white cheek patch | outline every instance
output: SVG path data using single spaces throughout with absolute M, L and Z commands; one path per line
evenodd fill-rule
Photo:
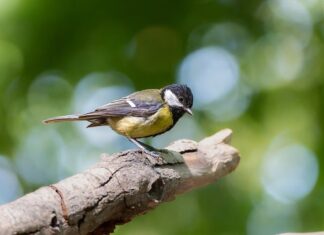
M 176 106 L 181 107 L 183 106 L 180 101 L 179 101 L 177 97 L 171 90 L 167 89 L 165 92 L 165 100 L 169 106 Z
M 130 106 L 134 108 L 135 107 L 136 107 L 135 103 L 129 99 L 126 100 L 126 101 Z

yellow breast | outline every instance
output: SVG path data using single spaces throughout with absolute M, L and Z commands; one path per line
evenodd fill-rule
M 120 117 L 110 118 L 107 120 L 112 129 L 122 135 L 133 138 L 139 138 L 151 136 L 156 135 L 162 133 L 172 126 L 173 124 L 172 114 L 169 108 L 166 105 L 160 109 L 157 113 L 146 118 L 140 117 Z

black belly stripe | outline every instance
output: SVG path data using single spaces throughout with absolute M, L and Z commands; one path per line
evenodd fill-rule
M 169 105 L 169 109 L 171 110 L 172 115 L 173 123 L 169 128 L 162 132 L 154 135 L 152 135 L 152 137 L 162 134 L 168 131 L 174 127 L 174 126 L 183 115 L 185 112 L 182 108 L 178 107 L 170 107 Z

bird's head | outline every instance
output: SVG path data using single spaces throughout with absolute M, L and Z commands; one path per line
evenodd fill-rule
M 185 85 L 177 84 L 173 84 L 165 87 L 161 90 L 161 95 L 163 99 L 170 107 L 175 108 L 181 109 L 191 115 L 193 114 L 191 110 L 191 108 L 193 104 L 193 95 L 190 88 Z

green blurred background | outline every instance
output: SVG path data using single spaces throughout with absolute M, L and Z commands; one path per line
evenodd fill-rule
M 172 131 L 148 141 L 153 145 L 161 147 L 178 138 L 190 138 L 198 140 L 226 127 L 234 129 L 233 144 L 240 150 L 242 157 L 239 167 L 230 175 L 216 183 L 179 197 L 174 201 L 161 206 L 152 212 L 118 228 L 116 234 L 154 235 L 165 234 L 211 234 L 234 235 L 238 234 L 265 235 L 288 231 L 307 231 L 324 230 L 324 157 L 324 0 L 254 0 L 250 1 L 230 0 L 202 0 L 154 1 L 144 0 L 132 1 L 112 0 L 102 1 L 0 0 L 0 204 L 8 202 L 43 185 L 47 185 L 76 173 L 94 164 L 102 152 L 112 153 L 134 147 L 128 141 L 106 128 L 85 129 L 85 123 L 72 123 L 44 126 L 40 120 L 57 115 L 85 112 L 136 90 L 148 88 L 158 88 L 174 82 L 185 83 L 192 88 L 195 98 L 193 118 L 185 116 Z

